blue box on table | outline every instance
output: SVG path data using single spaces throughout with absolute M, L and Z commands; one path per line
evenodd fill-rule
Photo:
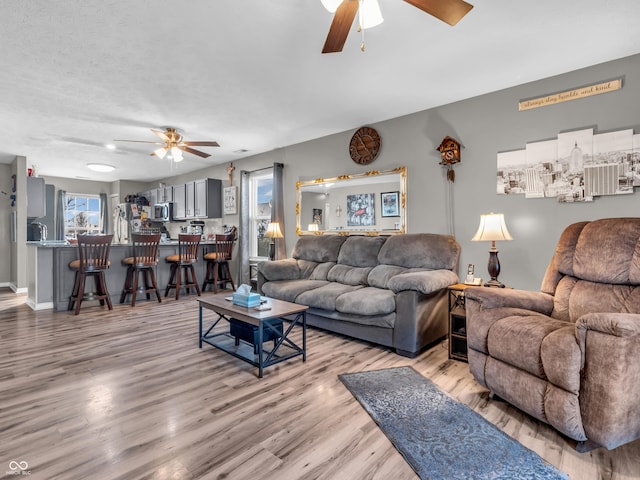
M 261 296 L 257 293 L 250 293 L 247 295 L 240 294 L 235 291 L 232 296 L 233 298 L 233 303 L 240 306 L 247 307 L 254 307 L 260 305 L 261 301 Z

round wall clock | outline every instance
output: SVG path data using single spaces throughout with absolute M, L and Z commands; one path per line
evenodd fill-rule
M 376 158 L 379 153 L 381 145 L 381 140 L 379 135 L 376 130 L 370 127 L 361 127 L 356 131 L 351 139 L 349 146 L 349 152 L 352 159 L 355 162 L 362 165 L 366 165 L 370 163 Z

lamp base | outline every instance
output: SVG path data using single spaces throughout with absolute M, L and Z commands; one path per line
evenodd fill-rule
M 269 245 L 269 257 L 270 261 L 273 261 L 275 256 L 275 242 L 271 242 Z
M 491 279 L 483 285 L 491 288 L 492 287 L 504 288 L 506 286 L 497 280 L 498 275 L 499 277 L 500 269 L 500 262 L 498 258 L 498 251 L 495 246 L 495 242 L 492 242 L 492 246 L 489 252 L 488 272 Z

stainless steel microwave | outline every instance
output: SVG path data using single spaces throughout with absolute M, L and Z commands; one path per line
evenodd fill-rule
M 162 203 L 153 205 L 151 210 L 152 220 L 160 222 L 167 222 L 171 220 L 172 207 L 172 203 Z

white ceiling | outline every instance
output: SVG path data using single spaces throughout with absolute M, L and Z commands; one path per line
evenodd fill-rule
M 470 0 L 476 7 L 453 28 L 401 0 L 379 0 L 385 23 L 366 32 L 366 53 L 359 51 L 361 39 L 354 26 L 341 54 L 320 54 L 332 17 L 317 0 L 49 0 L 2 0 L 0 10 L 0 163 L 10 163 L 21 154 L 44 175 L 111 181 L 121 179 L 152 181 L 316 138 L 640 52 L 640 0 Z M 114 152 L 103 147 L 115 139 L 156 140 L 148 128 L 179 127 L 186 140 L 217 140 L 221 148 L 201 148 L 214 155 L 206 160 L 190 155 L 172 172 L 169 161 L 148 156 L 154 145 L 119 142 Z M 117 166 L 112 174 L 96 174 L 85 167 L 92 161 Z

